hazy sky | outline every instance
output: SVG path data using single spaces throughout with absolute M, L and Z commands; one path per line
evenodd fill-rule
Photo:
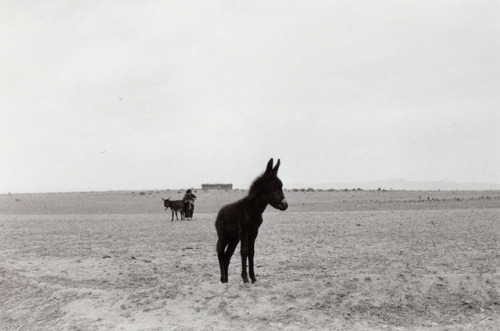
M 263 171 L 270 157 L 281 158 L 280 176 L 284 184 L 340 182 L 403 178 L 411 180 L 440 180 L 500 183 L 500 30 L 498 1 L 136 1 L 5 1 L 0 2 L 0 192 L 30 192 L 186 188 L 214 182 L 234 183 L 236 187 L 247 188 L 256 175 Z

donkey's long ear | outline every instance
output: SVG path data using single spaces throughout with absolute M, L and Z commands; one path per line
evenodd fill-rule
M 265 173 L 267 174 L 271 174 L 273 170 L 272 167 L 273 169 L 273 158 L 271 158 L 268 163 L 266 169 Z
M 162 199 L 165 203 L 166 200 L 162 198 Z
M 272 170 L 272 172 L 274 175 L 278 175 L 277 174 L 280 164 L 280 159 L 278 159 L 278 161 L 276 165 Z

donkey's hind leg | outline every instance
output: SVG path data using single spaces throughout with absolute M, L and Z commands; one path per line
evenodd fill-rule
M 230 240 L 224 255 L 224 265 L 226 277 L 228 277 L 228 269 L 230 262 L 230 260 L 238 244 L 238 240 Z
M 219 264 L 220 265 L 221 277 L 220 279 L 222 283 L 227 283 L 228 279 L 227 270 L 225 266 L 225 249 L 227 245 L 228 244 L 226 239 L 224 238 L 220 238 L 220 236 L 217 242 L 217 249 Z

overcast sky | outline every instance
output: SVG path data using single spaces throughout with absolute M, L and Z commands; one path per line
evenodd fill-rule
M 415 181 L 439 180 L 500 183 L 500 30 L 498 1 L 131 1 L 5 1 L 0 2 L 0 192 L 33 192 L 179 188 L 200 187 L 202 183 L 234 183 L 236 187 L 247 188 L 272 157 L 281 159 L 280 177 L 288 189 L 294 182 L 311 184 L 402 178 Z

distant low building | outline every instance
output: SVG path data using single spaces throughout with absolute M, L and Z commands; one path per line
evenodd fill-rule
M 202 189 L 205 190 L 232 190 L 232 184 L 202 184 Z

